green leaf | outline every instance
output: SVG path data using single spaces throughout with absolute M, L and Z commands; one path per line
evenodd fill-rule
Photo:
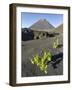
M 31 59 L 31 63 L 34 64 L 36 64 L 40 69 L 40 70 L 46 74 L 48 73 L 48 66 L 46 62 L 51 61 L 52 57 L 52 55 L 50 51 L 48 52 L 47 53 L 46 49 L 44 49 L 43 54 L 43 56 L 41 57 L 37 54 L 34 55 L 33 59 Z
M 31 60 L 31 63 L 34 64 L 34 62 L 35 61 Z

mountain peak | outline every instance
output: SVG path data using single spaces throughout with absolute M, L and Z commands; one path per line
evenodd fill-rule
M 45 19 L 40 19 L 37 21 L 48 21 Z
M 43 30 L 54 29 L 54 26 L 49 23 L 46 19 L 39 19 L 39 20 L 29 27 L 30 28 L 33 30 Z

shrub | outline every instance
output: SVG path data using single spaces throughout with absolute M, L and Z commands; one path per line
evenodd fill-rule
M 43 55 L 41 58 L 38 54 L 34 54 L 36 55 L 32 58 L 34 59 L 31 59 L 31 63 L 34 64 L 36 64 L 39 68 L 39 69 L 45 73 L 46 75 L 48 72 L 48 67 L 47 62 L 50 62 L 52 58 L 52 56 L 51 52 L 46 52 L 46 50 L 44 48 Z
M 42 33 L 39 33 L 39 39 L 42 39 Z
M 53 48 L 58 48 L 59 44 L 59 39 L 57 37 L 53 43 Z

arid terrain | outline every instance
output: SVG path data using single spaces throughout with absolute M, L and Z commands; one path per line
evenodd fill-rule
M 21 46 L 22 54 L 22 75 L 21 73 L 22 77 L 40 76 L 43 76 L 48 75 L 46 76 L 57 75 L 62 75 L 63 73 L 63 25 L 58 26 L 57 28 L 53 28 L 52 26 L 53 30 L 51 30 L 51 32 L 47 30 L 48 34 L 48 36 L 43 38 L 41 37 L 40 39 L 38 38 L 35 39 L 33 38 L 26 40 L 22 40 L 22 48 Z M 48 73 L 46 74 L 41 71 L 40 70 L 37 65 L 33 65 L 31 62 L 31 60 L 33 57 L 35 53 L 35 52 L 39 54 L 40 55 L 42 55 L 42 50 L 45 49 L 47 50 L 45 51 L 50 51 L 52 54 L 52 58 L 51 62 L 48 63 Z M 58 39 L 59 43 L 59 44 L 58 48 L 53 48 L 53 43 L 56 38 Z M 34 35 L 35 37 L 36 32 Z M 32 30 L 32 25 L 31 28 Z M 38 32 L 40 32 L 39 30 Z M 34 30 L 34 27 L 33 28 Z M 36 27 L 35 28 L 36 30 Z

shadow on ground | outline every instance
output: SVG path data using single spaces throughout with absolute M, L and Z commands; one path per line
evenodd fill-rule
M 52 65 L 54 69 L 57 68 L 57 63 L 58 65 L 61 61 L 62 59 L 63 61 L 63 53 L 62 52 L 53 56 L 52 57 Z

